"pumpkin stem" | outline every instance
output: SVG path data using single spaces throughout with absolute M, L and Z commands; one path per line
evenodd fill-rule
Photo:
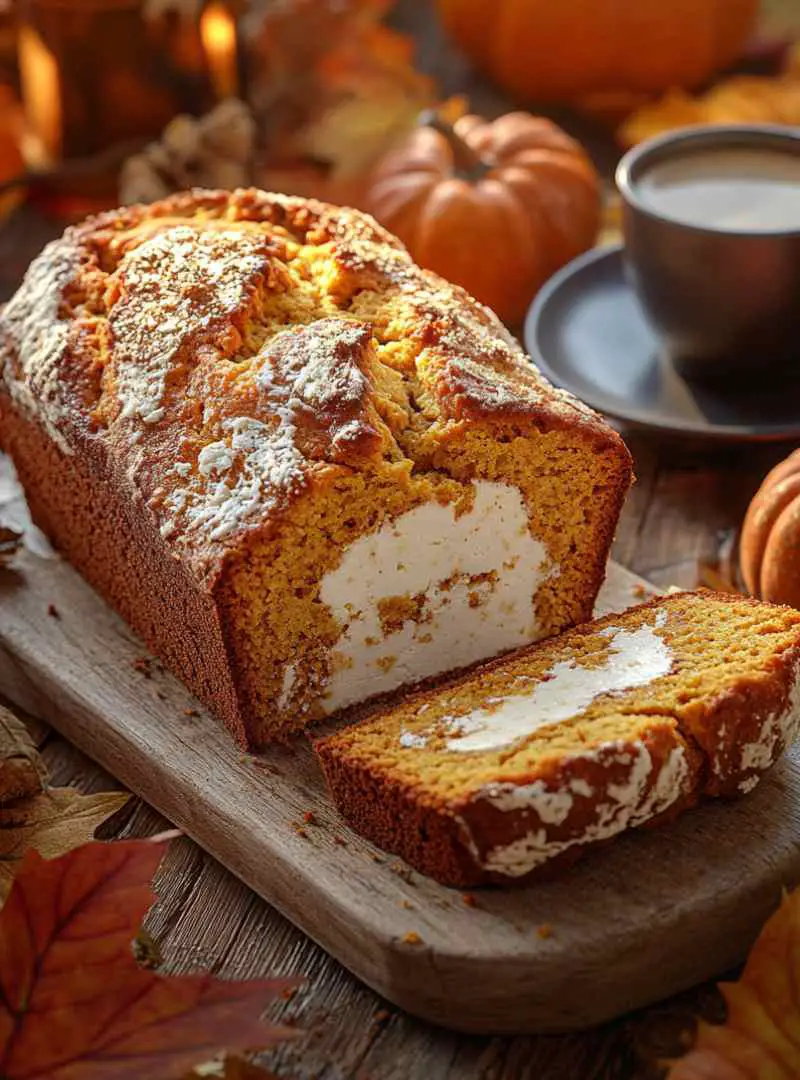
M 453 126 L 442 118 L 435 109 L 429 109 L 422 112 L 418 119 L 418 124 L 433 129 L 446 140 L 452 152 L 456 175 L 462 179 L 472 181 L 479 180 L 490 172 L 493 167 L 492 163 L 484 159 L 474 151 L 464 138 L 457 134 Z

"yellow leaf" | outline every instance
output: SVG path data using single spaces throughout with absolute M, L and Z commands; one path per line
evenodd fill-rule
M 122 807 L 130 797 L 128 793 L 106 792 L 84 795 L 72 788 L 50 788 L 30 797 L 0 806 L 0 902 L 4 901 L 10 889 L 16 869 L 16 865 L 28 850 L 34 849 L 46 859 L 55 858 L 91 840 L 98 826 Z
M 682 127 L 700 124 L 723 124 L 764 123 L 793 126 L 800 125 L 800 80 L 791 68 L 786 73 L 777 77 L 736 76 L 723 80 L 705 94 L 695 97 L 680 91 L 672 91 L 659 100 L 645 105 L 633 112 L 617 130 L 617 137 L 624 146 L 632 146 L 648 138 Z
M 420 104 L 402 93 L 392 92 L 380 97 L 367 96 L 346 99 L 327 110 L 320 119 L 308 128 L 303 147 L 312 157 L 330 163 L 334 176 L 340 179 L 365 172 L 399 136 L 413 127 L 418 116 Z

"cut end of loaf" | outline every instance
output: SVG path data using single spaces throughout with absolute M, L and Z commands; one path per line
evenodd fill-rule
M 389 463 L 369 474 L 331 475 L 285 516 L 269 540 L 252 544 L 242 562 L 232 569 L 222 592 L 226 622 L 249 712 L 258 718 L 255 739 L 258 743 L 332 715 L 551 635 L 588 618 L 605 571 L 605 556 L 628 477 L 617 458 L 588 453 L 575 436 L 560 431 L 536 437 L 519 432 L 500 442 L 492 431 L 478 433 L 473 427 L 468 435 L 437 444 L 429 435 L 437 465 L 407 459 Z

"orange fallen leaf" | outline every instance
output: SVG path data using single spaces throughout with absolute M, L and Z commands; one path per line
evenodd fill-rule
M 24 860 L 0 916 L 0 1075 L 5 1080 L 172 1080 L 224 1050 L 256 1049 L 292 1036 L 290 1031 L 258 1020 L 263 1007 L 294 984 L 287 980 L 227 981 L 205 976 L 164 977 L 136 965 L 130 945 L 153 898 L 150 882 L 164 851 L 163 840 L 87 844 L 58 859 L 46 860 L 30 851 Z
M 800 889 L 784 899 L 778 911 L 769 919 L 752 949 L 740 981 L 719 986 L 727 1006 L 727 1019 L 723 1025 L 715 1025 L 700 1021 L 694 1046 L 685 1057 L 673 1065 L 668 1080 L 795 1080 L 800 1074 Z

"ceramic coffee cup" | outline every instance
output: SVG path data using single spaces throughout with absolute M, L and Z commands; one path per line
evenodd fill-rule
M 623 158 L 617 170 L 617 184 L 622 197 L 626 263 L 629 275 L 647 315 L 664 342 L 666 350 L 688 377 L 719 380 L 744 372 L 764 373 L 766 363 L 785 373 L 800 365 L 800 130 L 756 125 L 689 128 L 640 144 Z

